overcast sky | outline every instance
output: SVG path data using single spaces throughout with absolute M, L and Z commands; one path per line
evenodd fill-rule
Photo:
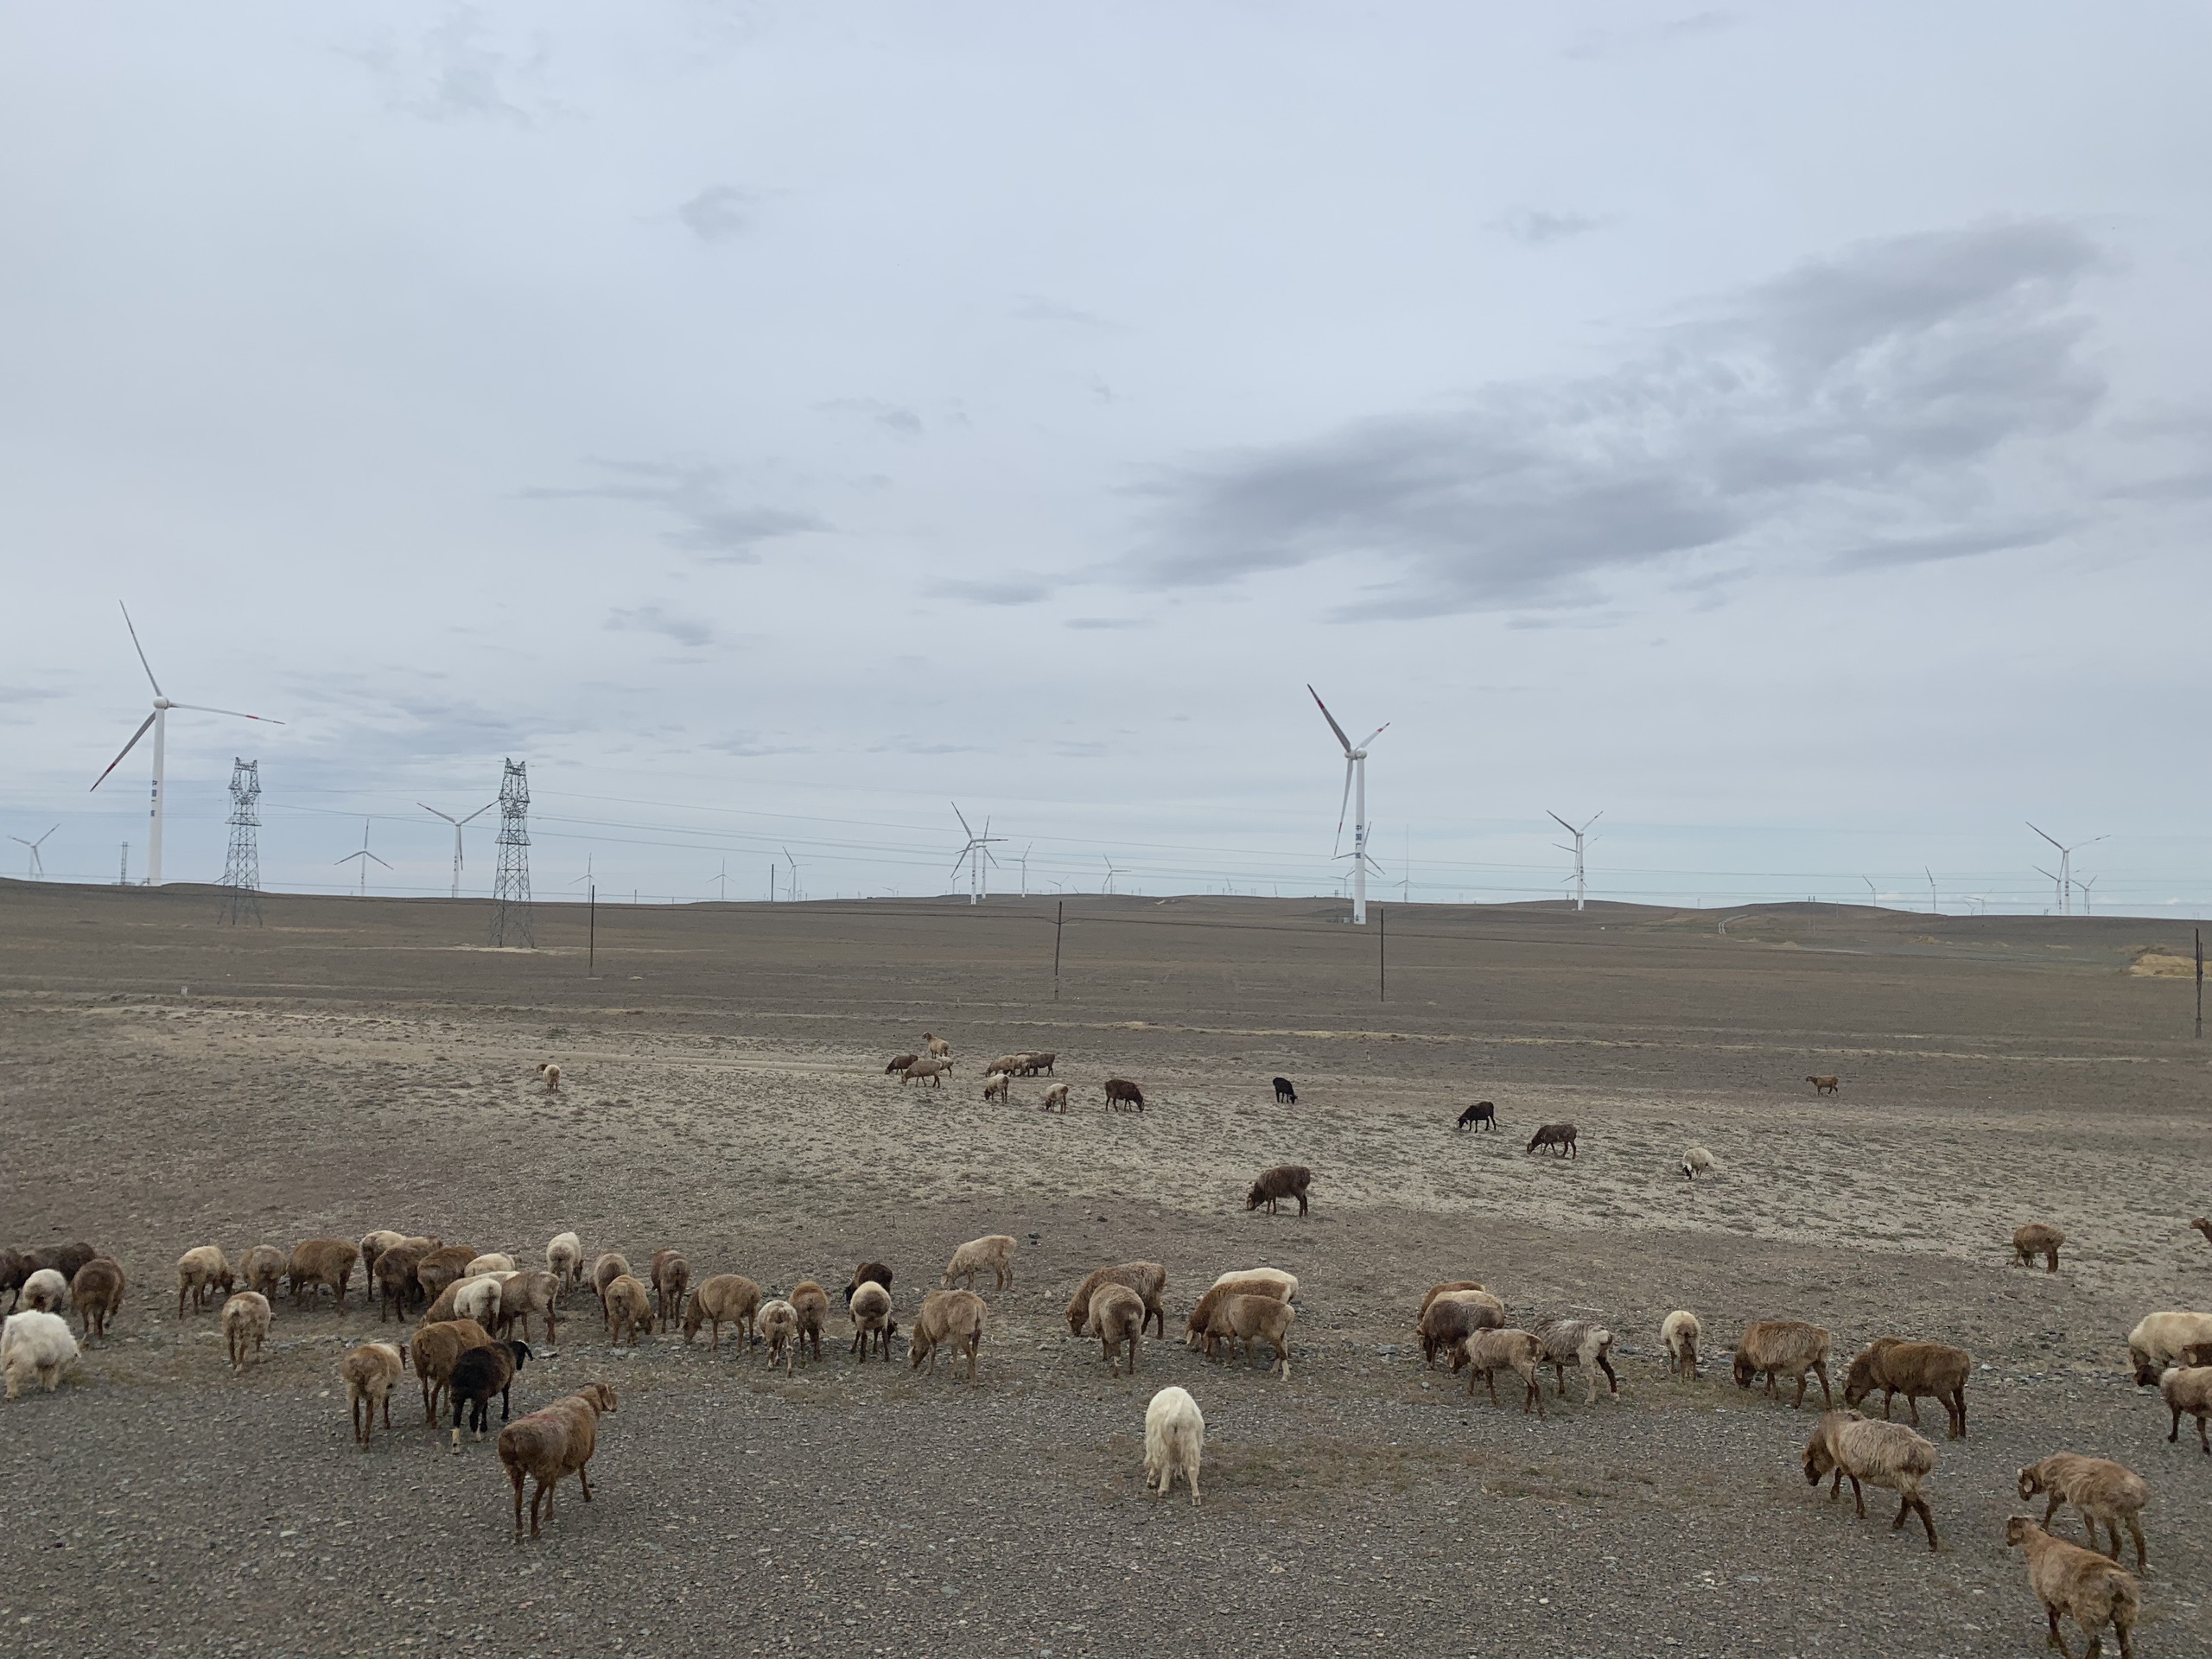
M 1754 10 L 1471 5 L 426 5 L 380 3 L 0 10 L 0 834 L 38 835 L 49 874 L 106 880 L 145 834 L 146 748 L 86 793 L 151 698 L 116 606 L 125 600 L 169 696 L 281 717 L 283 728 L 173 715 L 168 877 L 218 877 L 231 758 L 261 758 L 270 886 L 337 885 L 369 815 L 378 887 L 443 888 L 451 836 L 416 803 L 465 811 L 493 798 L 505 754 L 530 762 L 541 893 L 604 888 L 757 897 L 780 843 L 811 894 L 946 890 L 963 810 L 1031 855 L 1031 885 L 1096 888 L 1109 855 L 1144 890 L 1327 891 L 1343 761 L 1304 688 L 1313 681 L 1356 736 L 1379 724 L 1370 798 L 1389 893 L 1445 899 L 1556 893 L 1566 863 L 1546 811 L 1600 821 L 1592 891 L 1640 899 L 1884 895 L 2041 908 L 2031 819 L 2075 840 L 2099 909 L 2212 912 L 2212 785 L 2200 760 L 2212 497 L 2212 212 L 2203 8 L 1975 4 Z M 489 882 L 490 835 L 471 841 L 468 886 Z

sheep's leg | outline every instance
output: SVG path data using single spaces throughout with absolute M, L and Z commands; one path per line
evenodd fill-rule
M 2178 1407 L 2172 1408 L 2172 1421 L 2169 1437 L 2169 1443 L 2177 1442 L 2178 1425 L 2182 1414 Z
M 1866 1512 L 1864 1502 L 1862 1484 L 1859 1477 L 1854 1473 L 1850 1473 L 1848 1477 L 1853 1487 L 1854 1492 L 1855 1512 L 1858 1518 L 1865 1518 Z
M 1821 1382 L 1823 1392 L 1824 1409 L 1833 1409 L 1834 1404 L 1827 1369 L 1824 1362 L 1815 1362 L 1812 1369 L 1818 1376 Z M 1804 1388 L 1804 1378 L 1800 1376 L 1800 1394 L 1801 1399 Z
M 2207 1439 L 2206 1415 L 2201 1412 L 2196 1416 L 2199 1431 L 2201 1449 L 2209 1456 L 2212 1456 L 2212 1440 Z
M 2046 1645 L 2055 1647 L 2069 1659 L 2073 1659 L 2070 1652 L 2061 1634 L 2058 1624 L 2058 1611 L 2055 1605 L 2046 1603 L 2048 1633 Z
M 518 1465 L 510 1466 L 508 1471 L 513 1489 L 514 1516 L 514 1535 L 516 1542 L 521 1542 L 523 1536 L 523 1491 L 525 1471 Z
M 1836 1501 L 1840 1496 L 1840 1490 L 1844 1476 L 1844 1472 L 1840 1464 L 1834 1469 L 1831 1484 L 1831 1503 Z
M 1619 1390 L 1619 1379 L 1607 1356 L 1600 1355 L 1597 1363 L 1609 1380 L 1609 1393 L 1618 1395 Z M 1594 1400 L 1594 1377 L 1592 1381 L 1592 1393 Z
M 1796 1379 L 1796 1391 L 1790 1408 L 1794 1410 L 1801 1408 L 1807 1391 L 1807 1373 L 1800 1371 Z
M 2139 1573 L 2146 1570 L 2146 1553 L 2144 1535 L 2138 1518 L 2132 1514 L 2126 1516 L 2137 1555 Z M 2117 1559 L 2117 1533 L 2115 1528 L 2115 1559 Z
M 583 1497 L 586 1502 L 592 1502 L 592 1496 L 588 1484 L 588 1467 L 580 1465 L 576 1471 L 582 1490 Z

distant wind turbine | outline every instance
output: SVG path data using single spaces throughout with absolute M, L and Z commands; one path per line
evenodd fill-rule
M 2062 914 L 2070 914 L 2070 900 L 2072 889 L 2075 885 L 2072 880 L 2070 861 L 2072 852 L 2110 837 L 2101 836 L 2069 846 L 2063 845 L 2030 822 L 2027 826 L 2060 852 L 2060 871 L 2055 879 L 2058 883 Z
M 1342 747 L 1347 763 L 1336 844 L 1340 845 L 1345 803 L 1352 802 L 1355 842 L 1350 856 L 1352 861 L 1351 898 L 1353 924 L 1363 925 L 1366 918 L 1366 874 L 1370 867 L 1382 873 L 1367 852 L 1369 829 L 1365 804 L 1365 766 L 1369 746 L 1388 728 L 1388 721 L 1355 746 L 1309 683 L 1309 691 Z M 1332 857 L 1347 856 L 1337 852 L 1332 845 Z
M 26 847 L 28 850 L 27 879 L 35 880 L 43 879 L 42 862 L 40 850 L 43 842 L 60 827 L 57 824 L 35 840 L 12 836 L 10 839 Z
M 2081 896 L 2083 908 L 2082 912 L 2085 917 L 2091 913 L 2090 904 L 2090 890 L 2097 878 L 2093 877 L 2075 884 Z
M 988 850 L 990 845 L 1005 839 L 989 836 L 990 819 L 987 817 L 985 830 L 980 836 L 971 828 L 955 802 L 952 807 L 968 839 L 955 863 L 952 873 L 957 881 L 963 862 L 969 867 L 970 905 L 979 904 L 988 889 L 988 867 L 997 862 Z
M 351 861 L 359 861 L 360 882 L 359 896 L 365 896 L 365 876 L 368 861 L 372 860 L 388 870 L 391 868 L 388 862 L 368 849 L 370 820 L 365 817 L 363 847 L 358 850 L 334 862 L 340 865 Z
M 1547 813 L 1574 838 L 1571 847 L 1557 843 L 1560 850 L 1571 852 L 1574 861 L 1572 883 L 1574 888 L 1574 907 L 1578 912 L 1585 909 L 1586 880 L 1585 854 L 1586 832 L 1603 816 L 1602 810 L 1578 829 L 1554 812 Z
M 789 885 L 789 896 L 791 900 L 799 901 L 803 896 L 799 888 L 798 872 L 797 865 L 787 849 L 779 845 L 779 850 L 783 851 L 785 861 L 791 870 L 791 878 Z
M 463 865 L 463 848 L 462 826 L 497 805 L 498 802 L 494 801 L 459 819 L 419 801 L 418 806 L 453 825 L 454 833 L 453 874 L 451 897 L 458 900 Z
M 1028 895 L 1027 887 L 1027 865 L 1029 855 L 1033 849 L 1033 842 L 1025 846 L 1019 861 L 1021 872 L 1021 896 L 1026 899 Z
M 1120 873 L 1109 857 L 1102 855 L 1107 872 L 1102 889 L 1103 893 L 1110 894 L 1115 892 L 1114 884 L 1116 877 Z

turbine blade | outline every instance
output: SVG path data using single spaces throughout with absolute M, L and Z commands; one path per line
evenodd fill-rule
M 207 706 L 172 703 L 171 707 L 198 712 L 209 712 L 258 721 L 264 723 L 283 724 L 288 722 L 270 717 Z
M 950 804 L 963 828 L 963 832 L 972 842 L 974 836 L 974 832 L 957 807 L 957 801 Z
M 1352 784 L 1355 762 L 1347 756 L 1344 791 L 1340 801 L 1340 812 L 1335 836 L 1332 840 L 1332 857 L 1337 855 L 1335 849 L 1340 845 L 1342 830 L 1348 808 L 1348 803 Z
M 1313 687 L 1309 683 L 1308 690 L 1340 743 L 1348 753 L 1353 747 L 1343 728 L 1334 718 Z
M 461 824 L 465 824 L 483 813 L 491 810 L 499 804 L 495 801 L 486 804 L 457 822 Z
M 130 618 L 127 607 L 118 600 L 119 607 L 122 611 L 136 651 L 141 659 L 142 666 L 147 673 L 157 696 L 165 696 L 154 676 L 135 631 L 135 626 Z
M 1379 727 L 1360 743 L 1359 747 L 1364 749 L 1373 743 L 1388 728 L 1389 722 L 1386 721 L 1382 726 Z
M 418 806 L 450 823 L 456 823 L 451 816 L 425 804 L 418 802 Z
M 1548 811 L 1548 816 L 1552 817 L 1554 821 L 1560 823 L 1562 828 L 1571 834 L 1577 833 L 1574 827 L 1554 812 Z
M 387 861 L 372 852 L 364 849 L 364 855 L 373 860 L 380 865 L 388 869 L 391 868 Z
M 2042 838 L 2063 852 L 2066 850 L 2056 839 L 2035 826 L 2031 822 L 2028 822 L 2027 826 Z
M 96 791 L 101 783 L 128 754 L 154 723 L 157 715 L 149 714 L 115 758 L 95 781 L 91 789 Z

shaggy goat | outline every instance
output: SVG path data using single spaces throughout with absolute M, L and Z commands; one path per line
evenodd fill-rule
M 1798 1386 L 1791 1409 L 1801 1407 L 1807 1391 L 1807 1373 L 1817 1375 L 1822 1385 L 1824 1407 L 1834 1407 L 1827 1367 L 1830 1338 L 1826 1329 L 1797 1320 L 1759 1320 L 1746 1328 L 1732 1360 L 1732 1375 L 1738 1386 L 1748 1389 L 1755 1378 L 1764 1372 L 1766 1379 L 1765 1391 L 1769 1398 L 1778 1398 L 1777 1376 L 1794 1376 Z
M 442 1246 L 423 1255 L 417 1264 L 416 1279 L 419 1290 L 427 1302 L 434 1302 L 457 1281 L 465 1276 L 466 1267 L 479 1254 L 473 1248 L 463 1246 Z
M 512 1255 L 502 1252 L 488 1252 L 474 1255 L 462 1268 L 461 1276 L 465 1278 L 495 1273 L 512 1273 L 518 1270 L 518 1264 Z
M 1471 1290 L 1487 1292 L 1483 1281 L 1440 1281 L 1431 1287 L 1423 1298 L 1420 1310 L 1424 1313 L 1437 1299 L 1450 1293 Z
M 799 1321 L 797 1310 L 790 1301 L 779 1299 L 766 1303 L 760 1311 L 756 1325 L 768 1344 L 767 1361 L 771 1368 L 780 1359 L 789 1377 L 791 1374 L 797 1346 Z
M 928 1373 L 933 1375 L 937 1349 L 945 1347 L 957 1357 L 964 1351 L 968 1363 L 968 1381 L 971 1385 L 976 1381 L 979 1346 L 984 1334 L 988 1310 L 983 1299 L 970 1290 L 938 1290 L 926 1293 L 910 1340 L 911 1369 L 922 1369 L 926 1357 Z
M 1967 1437 L 1966 1384 L 1973 1370 L 1973 1359 L 1967 1351 L 1947 1344 L 1883 1338 L 1872 1342 L 1852 1360 L 1844 1382 L 1845 1407 L 1855 1408 L 1878 1388 L 1884 1392 L 1883 1421 L 1890 1421 L 1893 1395 L 1904 1392 L 1913 1425 L 1918 1427 L 1917 1397 L 1932 1395 L 1947 1409 L 1948 1439 Z
M 28 1255 L 19 1250 L 0 1247 L 0 1290 L 10 1293 L 11 1312 L 19 1296 L 22 1285 L 33 1269 Z
M 987 1075 L 982 1096 L 985 1103 L 995 1099 L 1003 1103 L 1008 1103 L 1010 1096 L 1010 1074 L 1001 1071 L 995 1071 Z
M 2189 1312 L 2167 1312 L 2150 1313 L 2133 1328 L 2128 1338 L 2129 1357 L 2138 1387 L 2155 1387 L 2164 1370 L 2181 1359 L 2184 1350 L 2195 1344 L 2212 1343 L 2212 1313 Z
M 235 1286 L 236 1276 L 219 1248 L 213 1244 L 194 1248 L 180 1257 L 176 1265 L 178 1278 L 178 1318 L 183 1318 L 188 1294 L 194 1312 L 198 1312 L 219 1292 L 227 1295 Z
M 1486 1128 L 1489 1132 L 1497 1133 L 1498 1127 L 1494 1103 L 1488 1101 L 1481 1101 L 1470 1105 L 1459 1116 L 1454 1123 L 1456 1131 Z
M 918 1053 L 907 1052 L 893 1056 L 884 1070 L 885 1075 L 893 1075 L 902 1072 L 915 1063 L 920 1057 Z
M 1199 1503 L 1198 1478 L 1205 1442 L 1204 1417 L 1192 1395 L 1179 1386 L 1168 1386 L 1153 1395 L 1145 1416 L 1144 1471 L 1147 1488 L 1164 1498 L 1167 1496 L 1179 1472 L 1186 1481 L 1194 1506 Z
M 1593 1404 L 1596 1398 L 1596 1374 L 1601 1370 L 1607 1378 L 1611 1395 L 1618 1395 L 1618 1379 L 1610 1362 L 1610 1349 L 1615 1338 L 1609 1329 L 1592 1320 L 1552 1321 L 1541 1325 L 1537 1332 L 1541 1348 L 1541 1362 L 1554 1368 L 1556 1389 L 1560 1398 L 1565 1398 L 1564 1371 L 1570 1364 L 1582 1370 L 1587 1388 L 1586 1404 Z
M 467 1412 L 473 1433 L 480 1442 L 488 1427 L 488 1402 L 494 1393 L 501 1398 L 503 1424 L 511 1418 L 510 1401 L 512 1381 L 532 1354 L 527 1344 L 518 1341 L 494 1342 L 484 1347 L 469 1350 L 460 1356 L 448 1382 L 453 1413 L 451 1450 L 457 1454 L 461 1449 L 461 1435 L 464 1410 Z
M 1853 1486 L 1857 1516 L 1866 1517 L 1862 1482 L 1897 1491 L 1901 1503 L 1891 1530 L 1901 1529 L 1909 1514 L 1919 1515 L 1931 1552 L 1939 1548 L 1931 1511 L 1920 1492 L 1921 1483 L 1935 1470 L 1938 1455 L 1933 1444 L 1904 1426 L 1872 1421 L 1853 1410 L 1824 1412 L 1802 1457 L 1808 1484 L 1816 1487 L 1822 1478 L 1832 1477 L 1831 1502 L 1838 1496 L 1842 1480 L 1847 1477 Z
M 2194 1416 L 2198 1428 L 2201 1447 L 2207 1455 L 2212 1455 L 2212 1440 L 2207 1438 L 2207 1417 L 2212 1414 L 2212 1366 L 2171 1367 L 2163 1374 L 2159 1384 L 2160 1394 L 2172 1414 L 2169 1443 L 2177 1443 L 2179 1422 L 2184 1414 Z
M 1126 1079 L 1109 1078 L 1103 1085 L 1107 1109 L 1110 1111 L 1130 1106 L 1141 1114 L 1146 1109 L 1146 1099 L 1139 1084 Z
M 2110 1532 L 2110 1558 L 2116 1561 L 2120 1553 L 2120 1526 L 2124 1521 L 2133 1536 L 2139 1572 L 2146 1566 L 2145 1541 L 2139 1516 L 2150 1497 L 2146 1482 L 2120 1462 L 2060 1452 L 2018 1471 L 2018 1495 L 2024 1499 L 2047 1494 L 2049 1501 L 2041 1524 L 2047 1529 L 2061 1506 L 2070 1503 L 2080 1512 L 2092 1550 L 2097 1548 L 2100 1522 Z
M 1072 1336 L 1084 1335 L 1091 1297 L 1103 1284 L 1120 1284 L 1135 1292 L 1146 1306 L 1146 1325 L 1157 1325 L 1159 1336 L 1164 1340 L 1165 1328 L 1162 1300 L 1166 1275 L 1163 1266 L 1154 1262 L 1135 1262 L 1095 1269 L 1082 1281 L 1063 1311 Z
M 503 1301 L 503 1287 L 498 1277 L 486 1274 L 463 1279 L 448 1291 L 453 1303 L 449 1317 L 472 1319 L 491 1330 L 499 1323 Z
M 829 1313 L 829 1300 L 825 1288 L 817 1281 L 809 1279 L 799 1281 L 794 1287 L 789 1299 L 798 1316 L 797 1344 L 804 1346 L 810 1344 L 813 1358 L 822 1359 L 822 1335 Z
M 890 1357 L 890 1338 L 898 1332 L 890 1293 L 880 1282 L 870 1281 L 859 1286 L 849 1301 L 849 1313 L 855 1329 L 849 1351 L 857 1353 L 861 1363 L 866 1361 L 872 1346 L 887 1363 Z
M 1545 1413 L 1541 1394 L 1539 1369 L 1542 1344 L 1534 1333 L 1520 1329 L 1481 1329 L 1466 1335 L 1455 1352 L 1452 1370 L 1456 1371 L 1462 1362 L 1470 1367 L 1467 1394 L 1471 1397 L 1478 1378 L 1486 1382 L 1493 1405 L 1498 1404 L 1494 1376 L 1498 1370 L 1508 1369 L 1521 1376 L 1526 1386 L 1523 1413 L 1533 1409 L 1541 1421 Z
M 421 1261 L 413 1250 L 404 1244 L 384 1250 L 378 1256 L 372 1281 L 378 1300 L 379 1323 L 390 1317 L 403 1318 L 423 1293 L 418 1274 Z
M 1277 1275 L 1256 1273 L 1224 1274 L 1203 1294 L 1186 1321 L 1186 1347 L 1197 1347 L 1205 1340 L 1216 1306 L 1230 1296 L 1243 1294 L 1272 1297 L 1289 1304 L 1293 1299 L 1295 1281 L 1287 1288 Z
M 96 1338 L 104 1344 L 107 1319 L 119 1313 L 126 1287 L 124 1275 L 120 1265 L 110 1257 L 98 1256 L 78 1268 L 71 1282 L 71 1300 L 81 1320 L 82 1333 L 87 1341 Z
M 616 1395 L 609 1385 L 595 1382 L 579 1394 L 564 1397 L 503 1427 L 497 1445 L 514 1491 L 515 1541 L 522 1541 L 522 1497 L 525 1475 L 537 1482 L 531 1500 L 531 1536 L 538 1537 L 541 1499 L 547 1516 L 551 1514 L 553 1489 L 569 1472 L 577 1475 L 586 1502 L 591 1501 L 586 1465 L 594 1452 L 598 1419 L 616 1410 Z
M 1541 1147 L 1555 1148 L 1555 1155 L 1562 1157 L 1579 1157 L 1576 1125 L 1569 1122 L 1541 1125 L 1532 1136 L 1524 1151 L 1530 1154 Z
M 686 1344 L 695 1343 L 696 1332 L 703 1325 L 710 1325 L 710 1352 L 718 1352 L 720 1325 L 725 1322 L 733 1323 L 738 1340 L 749 1344 L 759 1336 L 758 1317 L 763 1298 L 760 1285 L 741 1274 L 726 1274 L 709 1276 L 692 1291 L 682 1319 Z
M 926 1081 L 933 1087 L 942 1087 L 942 1077 L 952 1070 L 951 1061 L 931 1058 L 917 1060 L 903 1069 L 900 1074 L 901 1086 L 918 1080 Z
M 41 1247 L 27 1253 L 28 1266 L 33 1271 L 49 1268 L 60 1273 L 66 1281 L 72 1278 L 81 1267 L 102 1253 L 88 1243 L 80 1240 L 68 1244 Z
M 958 1248 L 941 1277 L 941 1285 L 950 1289 L 957 1280 L 965 1279 L 967 1288 L 973 1289 L 976 1274 L 987 1268 L 995 1274 L 995 1289 L 1007 1289 L 1014 1284 L 1013 1258 L 1016 1243 L 1011 1236 L 994 1235 L 971 1241 Z
M 2017 1229 L 2012 1238 L 2017 1265 L 2031 1266 L 2037 1255 L 2043 1256 L 2047 1272 L 2054 1274 L 2058 1270 L 2058 1254 L 2066 1236 L 2057 1226 L 2044 1223 L 2030 1223 Z
M 581 1281 L 583 1255 L 579 1236 L 575 1231 L 565 1231 L 555 1236 L 548 1243 L 545 1249 L 546 1268 L 560 1281 L 560 1294 L 564 1298 L 568 1290 Z
M 626 1256 L 617 1252 L 605 1252 L 596 1258 L 591 1270 L 594 1295 L 603 1302 L 607 1287 L 615 1279 L 631 1274 L 631 1267 Z
M 404 1363 L 399 1346 L 382 1342 L 366 1342 L 347 1350 L 341 1361 L 340 1374 L 348 1401 L 353 1439 L 366 1451 L 369 1447 L 378 1408 L 382 1408 L 385 1428 L 391 1430 L 389 1395 L 404 1372 Z
M 950 1059 L 952 1051 L 950 1042 L 936 1037 L 931 1033 L 925 1032 L 922 1036 L 928 1056 L 933 1059 Z
M 328 1288 L 335 1294 L 338 1312 L 342 1313 L 349 1280 L 359 1257 L 358 1247 L 353 1241 L 331 1238 L 305 1240 L 293 1249 L 286 1266 L 286 1278 L 296 1304 L 318 1288 Z
M 2026 1516 L 2010 1516 L 2005 1535 L 2007 1546 L 2021 1548 L 2026 1558 L 2031 1587 L 2047 1614 L 2048 1643 L 2072 1659 L 2057 1626 L 2062 1611 L 2071 1618 L 2088 1639 L 2082 1659 L 2095 1659 L 2101 1649 L 2101 1630 L 2109 1622 L 2114 1631 L 2122 1659 L 2132 1659 L 2132 1630 L 2139 1611 L 2139 1592 L 2134 1578 L 2106 1557 L 2053 1536 Z
M 1834 1095 L 1840 1090 L 1840 1078 L 1834 1075 L 1808 1075 L 1803 1079 L 1815 1087 L 1816 1095 Z
M 548 1344 L 557 1341 L 556 1316 L 560 1281 L 556 1274 L 544 1271 L 527 1271 L 507 1275 L 501 1281 L 497 1332 L 503 1336 L 518 1320 L 522 1324 L 524 1340 L 530 1338 L 530 1319 L 534 1313 L 543 1320 Z
M 1138 1369 L 1141 1336 L 1150 1316 L 1141 1296 L 1135 1290 L 1122 1283 L 1103 1282 L 1096 1289 L 1082 1317 L 1101 1340 L 1103 1357 L 1109 1358 L 1113 1374 L 1119 1375 L 1121 1354 L 1126 1345 L 1130 1375 Z
M 1287 1382 L 1291 1373 L 1287 1337 L 1298 1315 L 1290 1305 L 1269 1295 L 1247 1293 L 1225 1296 L 1211 1310 L 1205 1332 L 1205 1352 L 1211 1359 L 1216 1340 L 1227 1341 L 1230 1360 L 1235 1360 L 1237 1343 L 1242 1340 L 1249 1365 L 1256 1365 L 1260 1342 L 1266 1341 L 1274 1351 L 1281 1377 Z
M 1285 1165 L 1268 1168 L 1253 1184 L 1247 1194 L 1247 1211 L 1251 1212 L 1265 1202 L 1268 1215 L 1277 1214 L 1279 1203 L 1295 1198 L 1300 1218 L 1308 1213 L 1308 1192 L 1313 1174 L 1306 1166 Z
M 10 1315 L 0 1329 L 0 1375 L 4 1375 L 6 1400 L 16 1400 L 25 1382 L 35 1378 L 45 1391 L 54 1391 L 65 1371 L 78 1361 L 79 1349 L 64 1318 L 44 1310 L 28 1310 Z
M 1686 1310 L 1676 1310 L 1668 1314 L 1661 1328 L 1662 1343 L 1669 1355 L 1669 1370 L 1678 1377 L 1685 1374 L 1693 1381 L 1699 1380 L 1698 1342 L 1701 1333 L 1701 1323 L 1694 1313 Z
M 641 1325 L 648 1335 L 653 1331 L 652 1300 L 646 1285 L 626 1273 L 608 1282 L 603 1296 L 610 1346 L 636 1346 Z
M 536 1070 L 543 1077 L 548 1093 L 558 1092 L 562 1076 L 562 1068 L 556 1063 L 549 1061 L 541 1063 Z
M 249 1342 L 257 1363 L 272 1322 L 272 1306 L 265 1294 L 251 1290 L 236 1293 L 224 1303 L 219 1320 L 226 1337 L 229 1363 L 235 1375 L 242 1372 Z

